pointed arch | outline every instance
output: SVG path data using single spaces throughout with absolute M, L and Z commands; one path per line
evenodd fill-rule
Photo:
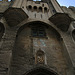
M 52 27 L 48 24 L 44 22 L 38 21 L 32 21 L 34 22 L 29 22 L 25 24 L 18 29 L 17 34 L 15 45 L 15 46 L 12 52 L 12 61 L 11 65 L 13 65 L 10 67 L 14 68 L 10 70 L 13 72 L 12 75 L 15 74 L 19 75 L 18 74 L 22 73 L 20 74 L 26 73 L 25 69 L 26 70 L 28 70 L 27 68 L 31 68 L 30 67 L 31 65 L 35 66 L 34 65 L 40 66 L 38 65 L 50 65 L 48 66 L 52 65 L 53 66 L 57 68 L 56 70 L 58 70 L 58 68 L 56 67 L 58 66 L 54 66 L 54 60 L 59 60 L 57 63 L 55 63 L 56 65 L 60 63 L 61 63 L 63 63 L 60 59 L 61 50 L 63 50 L 62 46 L 63 45 L 59 43 L 62 41 L 58 40 L 59 38 L 60 40 L 61 36 L 56 29 Z M 31 28 L 32 24 L 34 26 L 39 25 L 42 26 L 40 27 L 45 26 L 46 31 L 48 38 L 33 37 L 29 35 L 31 35 Z M 34 69 L 28 73 L 27 74 L 28 75 L 32 74 L 30 73 L 39 75 L 41 74 L 40 71 L 41 70 L 43 75 L 44 75 L 46 74 L 46 70 L 48 75 L 49 72 L 49 75 L 59 75 L 54 72 L 50 70 L 50 71 L 46 69 L 44 69 L 40 67 L 39 68 L 39 69 L 34 70 L 36 69 Z M 38 56 L 44 56 L 45 54 L 46 58 L 43 57 L 43 60 L 47 59 L 46 60 L 48 61 L 44 61 L 47 63 L 45 64 L 35 64 L 35 54 Z M 55 58 L 57 55 L 57 58 L 52 60 L 50 60 L 54 57 L 52 55 L 51 59 L 50 57 L 53 52 L 54 55 L 54 51 L 56 53 Z M 61 57 L 62 61 L 64 59 L 62 55 Z M 62 64 L 60 66 L 60 70 L 61 68 L 61 66 Z M 17 70 L 19 73 L 17 74 L 17 72 Z M 19 72 L 19 70 L 20 70 L 22 71 Z M 41 51 L 38 50 L 40 49 Z M 58 54 L 59 51 L 59 56 Z M 27 67 L 26 69 L 26 65 Z M 15 68 L 15 72 L 14 70 Z M 44 74 L 43 73 L 44 70 Z M 23 74 L 25 75 L 27 75 L 25 74 Z M 24 62 L 21 62 L 22 61 Z
M 22 75 L 58 75 L 56 72 L 48 68 L 42 67 L 39 67 L 32 69 L 24 74 Z
M 60 33 L 54 28 L 50 25 L 44 22 L 40 21 L 31 21 L 33 22 L 29 22 L 20 27 L 17 32 L 17 36 L 26 26 L 30 25 L 29 26 L 33 25 L 33 26 L 37 25 L 44 26 L 48 28 L 50 27 L 55 33 L 58 37 L 58 38 L 61 37 Z

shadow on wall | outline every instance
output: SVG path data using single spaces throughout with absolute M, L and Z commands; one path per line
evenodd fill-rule
M 75 28 L 72 32 L 72 36 L 75 43 Z
M 4 25 L 0 22 L 0 42 L 1 40 L 3 35 L 5 31 Z

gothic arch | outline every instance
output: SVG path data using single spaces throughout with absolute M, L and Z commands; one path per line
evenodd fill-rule
M 59 37 L 61 37 L 60 33 L 53 27 L 49 24 L 46 23 L 42 21 L 34 21 L 26 23 L 18 29 L 17 34 L 17 35 L 23 30 L 25 26 L 30 25 L 35 25 L 37 23 L 42 26 L 43 26 L 43 25 L 47 27 L 51 27 L 52 31 L 53 29 L 54 31 L 57 35 Z
M 15 42 L 15 44 L 14 48 L 12 52 L 12 61 L 11 65 L 13 66 L 10 66 L 14 69 L 11 69 L 13 73 L 12 75 L 15 75 L 16 74 L 18 70 L 22 70 L 19 72 L 19 74 L 23 72 L 23 73 L 27 72 L 25 70 L 27 65 L 27 71 L 31 64 L 32 65 L 39 65 L 37 66 L 42 65 L 47 65 L 55 67 L 56 67 L 60 66 L 59 67 L 62 71 L 62 64 L 63 64 L 66 62 L 61 60 L 64 60 L 64 57 L 62 55 L 61 50 L 63 50 L 62 46 L 63 47 L 61 43 L 60 45 L 61 41 L 61 36 L 57 31 L 57 30 L 52 27 L 48 24 L 40 21 L 33 21 L 35 22 L 30 22 L 25 24 L 19 28 L 17 34 Z M 48 38 L 44 38 L 40 37 L 42 38 L 38 37 L 40 38 L 36 37 L 36 38 L 31 36 L 30 34 L 31 32 L 31 27 L 32 25 L 36 26 L 36 24 L 43 26 L 45 26 L 47 33 L 46 31 Z M 40 49 L 45 52 L 46 59 L 45 63 L 41 64 L 36 64 L 35 61 L 35 53 Z M 57 75 L 57 74 L 51 71 L 48 71 L 46 69 L 44 69 L 40 67 L 40 68 L 35 70 L 35 69 L 27 74 L 28 75 L 30 75 L 30 73 L 36 74 L 35 73 L 34 71 L 38 72 L 36 73 L 40 72 L 41 69 L 43 75 L 44 75 L 45 74 L 46 74 L 46 72 L 47 71 L 47 73 L 48 75 L 48 73 L 52 75 Z M 42 55 L 44 55 L 43 51 L 42 53 L 41 51 Z M 45 72 L 44 74 L 43 74 L 43 70 L 45 70 L 44 72 Z M 55 57 L 57 59 L 52 59 Z M 57 61 L 57 63 L 54 62 Z M 37 44 L 34 43 L 36 42 Z M 65 68 L 64 65 L 63 67 Z M 43 40 L 43 44 L 42 42 Z M 50 57 L 51 55 L 51 59 Z M 15 72 L 14 70 L 15 68 Z M 55 53 L 57 54 L 54 54 Z M 59 64 L 61 65 L 58 65 Z
M 0 41 L 5 31 L 5 27 L 4 27 L 3 23 L 0 22 Z
M 22 75 L 58 75 L 56 72 L 48 68 L 42 67 L 39 67 L 32 69 L 24 74 Z

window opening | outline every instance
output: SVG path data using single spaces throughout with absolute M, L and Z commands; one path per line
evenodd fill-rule
M 42 7 L 39 7 L 39 11 L 42 12 Z
M 44 7 L 44 4 L 42 4 L 42 7 Z
M 44 12 L 48 12 L 46 11 L 48 10 L 46 6 L 44 9 Z
M 37 10 L 37 6 L 35 6 L 32 8 L 36 11 Z
M 36 17 L 36 12 L 35 14 L 35 19 Z
M 28 10 L 31 10 L 32 8 L 32 6 L 30 4 L 28 7 Z
M 35 37 L 45 37 L 46 36 L 45 29 L 44 27 L 40 26 L 35 26 L 33 27 L 32 28 L 32 36 Z

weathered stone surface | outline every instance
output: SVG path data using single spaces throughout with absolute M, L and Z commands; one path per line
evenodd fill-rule
M 0 2 L 1 4 L 0 10 L 1 14 L 5 14 L 4 15 L 0 16 L 0 28 L 2 27 L 1 31 L 0 32 L 0 75 L 28 75 L 41 74 L 46 75 L 44 74 L 55 75 L 75 75 L 75 43 L 74 38 L 75 40 L 75 36 L 74 32 L 72 37 L 72 33 L 75 29 L 74 24 L 74 22 L 70 24 L 67 20 L 69 18 L 69 21 L 71 16 L 71 18 L 75 19 L 75 14 L 72 9 L 72 7 L 70 8 L 62 7 L 62 10 L 61 8 L 55 0 L 51 0 L 52 4 L 49 5 L 53 7 L 50 7 L 48 6 L 49 2 L 48 3 L 45 1 L 44 0 L 40 2 L 35 2 L 31 0 L 14 0 L 14 2 L 8 2 L 6 1 Z M 62 13 L 63 11 L 69 15 L 70 17 L 63 19 L 64 18 L 63 16 L 62 20 L 58 20 L 62 17 L 55 17 L 54 18 L 53 22 L 57 23 L 57 26 L 49 21 L 48 19 L 55 14 L 54 9 L 58 12 Z M 64 27 L 60 26 L 61 23 L 59 23 L 59 21 L 63 21 Z M 8 8 L 10 3 L 11 3 L 11 8 L 7 9 Z M 27 9 L 30 4 L 31 8 Z M 34 32 L 34 35 L 37 33 L 37 36 L 34 36 L 33 35 Z M 41 7 L 42 10 L 40 11 L 39 7 Z M 67 28 L 66 32 L 62 32 L 66 29 Z M 45 13 L 45 8 L 47 8 L 47 10 Z M 61 31 L 60 27 L 64 30 Z M 65 20 L 65 24 L 64 21 L 64 20 Z M 6 4 L 6 8 L 5 6 Z M 61 14 L 59 15 L 61 16 Z M 28 14 L 28 18 L 27 16 Z
M 8 8 L 10 4 L 10 2 L 6 2 L 2 1 L 4 2 L 0 1 L 0 13 L 4 13 L 5 10 L 8 9 Z

